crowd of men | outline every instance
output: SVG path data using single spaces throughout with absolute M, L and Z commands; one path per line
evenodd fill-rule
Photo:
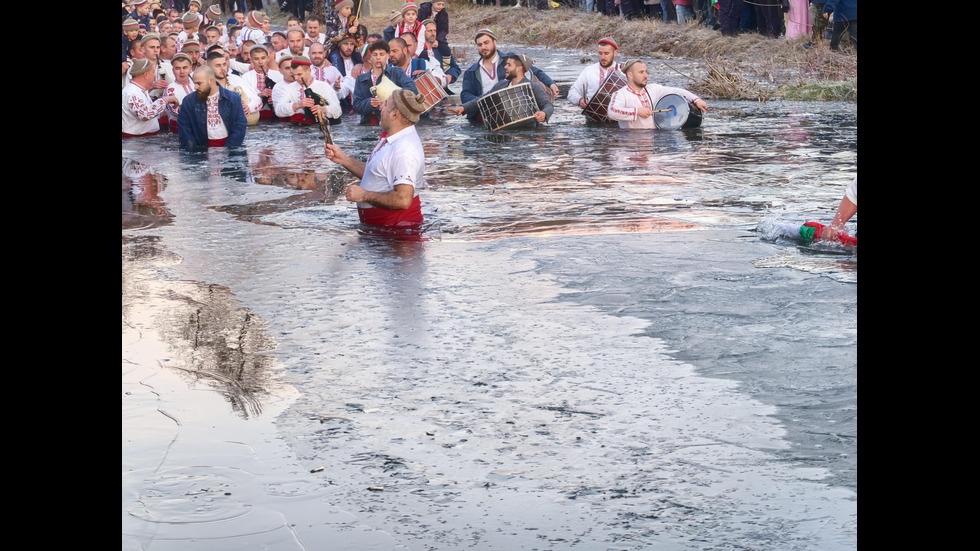
M 460 105 L 450 111 L 477 123 L 481 116 L 479 102 L 493 94 L 523 91 L 532 107 L 517 127 L 536 126 L 549 121 L 560 90 L 554 80 L 522 53 L 498 51 L 498 38 L 490 28 L 479 29 L 473 40 L 480 58 L 463 72 L 445 42 L 446 19 L 445 2 L 428 2 L 418 6 L 410 0 L 390 16 L 390 26 L 381 34 L 369 34 L 352 13 L 353 0 L 334 0 L 325 26 L 316 15 L 289 21 L 285 31 L 273 31 L 264 11 L 233 12 L 227 21 L 216 3 L 203 11 L 199 0 L 190 0 L 187 12 L 166 11 L 151 21 L 152 0 L 135 0 L 123 23 L 123 139 L 133 139 L 162 132 L 176 132 L 182 148 L 201 148 L 243 145 L 249 125 L 281 122 L 299 125 L 341 124 L 345 114 L 357 114 L 360 123 L 382 127 L 377 148 L 363 164 L 348 157 L 337 144 L 325 145 L 325 156 L 361 179 L 360 185 L 348 187 L 347 199 L 357 202 L 361 221 L 370 225 L 417 228 L 422 222 L 418 192 L 424 185 L 425 158 L 415 126 L 430 107 L 416 82 L 423 75 L 449 95 L 449 86 L 461 78 Z M 613 37 L 604 37 L 597 45 L 599 62 L 586 68 L 569 90 L 567 101 L 582 108 L 612 71 L 624 75 L 627 83 L 612 95 L 608 108 L 609 118 L 624 128 L 653 128 L 653 109 L 662 96 L 676 93 L 704 112 L 707 103 L 686 90 L 647 83 L 646 66 L 638 60 L 617 61 L 618 47 Z

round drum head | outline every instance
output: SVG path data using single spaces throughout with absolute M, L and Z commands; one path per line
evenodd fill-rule
M 685 99 L 679 95 L 675 94 L 669 94 L 662 97 L 657 103 L 654 111 L 668 110 L 666 111 L 654 113 L 654 121 L 657 128 L 668 130 L 672 130 L 681 128 L 687 120 L 690 112 L 690 107 Z

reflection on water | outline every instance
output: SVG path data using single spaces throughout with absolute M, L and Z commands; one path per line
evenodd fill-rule
M 180 263 L 180 260 L 159 246 L 157 237 L 140 235 L 123 239 L 123 324 L 134 313 L 149 311 L 154 313 L 153 326 L 170 346 L 170 354 L 165 361 L 166 366 L 178 370 L 194 380 L 210 386 L 227 400 L 232 410 L 247 418 L 261 414 L 261 397 L 265 394 L 274 360 L 266 353 L 275 348 L 275 342 L 265 331 L 261 320 L 238 302 L 229 289 L 218 285 L 184 281 L 162 281 L 145 271 L 148 264 Z

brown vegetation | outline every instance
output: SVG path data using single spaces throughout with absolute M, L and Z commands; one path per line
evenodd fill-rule
M 717 31 L 698 25 L 681 26 L 648 20 L 627 20 L 589 13 L 564 6 L 548 11 L 524 7 L 502 7 L 475 5 L 467 0 L 449 0 L 446 5 L 450 15 L 449 43 L 454 46 L 471 45 L 476 32 L 483 27 L 490 27 L 502 43 L 537 45 L 592 51 L 600 37 L 612 34 L 619 45 L 619 59 L 656 57 L 669 65 L 670 58 L 683 58 L 700 62 L 698 74 L 687 75 L 691 82 L 689 88 L 706 97 L 765 101 L 777 97 L 796 99 L 857 101 L 857 56 L 853 49 L 831 51 L 825 42 L 803 47 L 804 39 L 769 38 L 757 33 L 748 33 L 735 37 L 724 37 Z M 370 32 L 381 33 L 388 24 L 387 13 L 361 17 Z

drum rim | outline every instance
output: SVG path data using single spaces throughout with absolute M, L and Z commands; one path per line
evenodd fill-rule
M 508 86 L 492 92 L 478 98 L 477 103 L 478 109 L 483 116 L 481 105 L 484 99 L 489 97 L 492 95 L 496 95 L 506 90 L 515 89 L 526 87 L 532 92 L 529 92 L 531 98 L 534 99 L 533 93 L 533 89 L 530 82 L 523 82 L 515 86 Z M 520 119 L 512 121 L 504 125 L 491 129 L 487 123 L 487 117 L 483 115 L 484 125 L 491 131 L 496 131 L 534 118 L 534 114 Z
M 676 130 L 682 128 L 690 114 L 690 106 L 687 99 L 680 95 L 671 93 L 672 94 L 666 94 L 658 100 L 654 108 L 659 110 L 661 104 L 666 98 L 675 97 L 679 99 L 681 104 L 687 108 L 687 112 L 684 116 L 684 118 L 676 128 L 663 128 L 657 123 L 656 112 L 654 115 L 654 124 L 658 129 L 667 130 Z
M 614 91 L 605 93 L 610 99 L 610 104 L 612 95 L 617 91 L 628 84 L 625 74 L 617 68 L 616 68 L 603 80 L 598 89 L 589 100 L 586 107 L 582 110 L 582 114 L 591 121 L 595 122 L 604 123 L 615 122 L 606 115 L 598 115 L 592 112 L 588 111 L 589 108 L 599 95 L 603 93 L 603 89 L 608 81 L 618 74 L 623 82 L 621 86 Z M 605 112 L 608 113 L 609 104 L 605 104 Z
M 422 113 L 423 114 L 427 113 L 442 101 L 449 97 L 444 89 L 439 84 L 436 78 L 431 75 L 431 70 L 427 70 L 413 79 L 416 84 L 420 78 L 427 77 L 426 81 L 431 85 L 431 90 L 439 92 L 440 96 L 433 104 L 425 109 Z M 422 93 L 423 97 L 430 98 L 429 94 L 425 93 Z M 415 87 L 418 88 L 417 83 Z

